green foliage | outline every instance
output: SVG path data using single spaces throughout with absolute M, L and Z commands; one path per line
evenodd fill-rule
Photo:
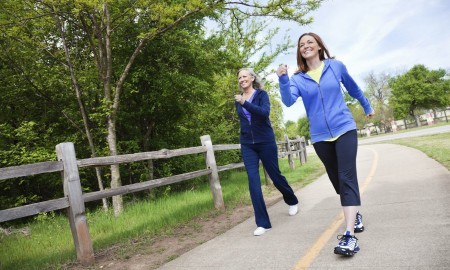
M 406 73 L 396 77 L 391 80 L 390 85 L 392 89 L 392 97 L 388 100 L 393 109 L 394 114 L 396 118 L 404 118 L 408 115 L 412 117 L 417 117 L 417 111 L 427 109 L 442 108 L 449 105 L 449 100 L 448 98 L 450 90 L 449 80 L 446 80 L 444 76 L 446 75 L 445 70 L 428 70 L 424 65 L 416 65 Z
M 21 165 L 53 160 L 56 160 L 56 155 L 54 149 L 46 147 L 42 143 L 40 136 L 51 136 L 52 131 L 40 126 L 35 122 L 31 121 L 30 122 L 24 121 L 15 128 L 8 123 L 0 125 L 0 139 L 3 143 L 0 147 L 0 166 L 4 167 Z M 51 199 L 61 197 L 63 192 L 61 178 L 59 174 L 54 174 L 40 175 L 0 181 L 0 209 L 4 209 L 37 202 L 43 199 Z
M 299 135 L 305 137 L 306 140 L 311 140 L 310 131 L 309 121 L 307 117 L 302 117 L 304 118 L 299 118 L 297 122 L 297 131 Z
M 296 122 L 288 120 L 285 124 L 286 135 L 287 134 L 289 138 L 294 138 L 299 134 L 298 131 L 298 127 Z
M 209 185 L 206 180 L 202 185 L 195 189 L 171 194 L 170 186 L 165 187 L 165 193 L 153 200 L 143 200 L 131 202 L 126 205 L 123 214 L 119 217 L 114 217 L 113 211 L 105 212 L 101 210 L 90 211 L 86 214 L 89 225 L 89 230 L 96 254 L 113 246 L 118 246 L 136 239 L 136 242 L 149 240 L 159 235 L 170 234 L 175 227 L 185 223 L 196 217 L 216 212 L 212 199 Z M 0 252 L 0 269 L 61 269 L 63 264 L 72 262 L 76 260 L 76 254 L 67 217 L 53 213 L 36 216 L 35 220 L 22 227 L 13 227 L 9 228 L 16 233 L 10 235 L 0 234 L 1 248 L 6 252 Z M 230 172 L 221 172 L 220 175 L 224 201 L 228 210 L 232 210 L 235 206 L 252 204 L 249 197 L 247 177 L 245 171 L 238 170 Z M 316 156 L 308 157 L 308 162 L 293 171 L 289 169 L 287 158 L 280 160 L 280 168 L 291 184 L 299 187 L 307 184 L 324 172 L 323 167 Z M 30 233 L 22 234 L 22 230 Z
M 271 111 L 270 116 L 271 124 L 275 134 L 276 140 L 282 140 L 284 137 L 285 131 L 284 133 L 283 122 L 283 115 L 281 102 L 277 97 L 277 96 L 270 91 L 269 90 L 269 94 L 271 105 Z
M 239 135 L 239 127 L 234 107 L 233 94 L 237 91 L 236 72 L 239 67 L 251 66 L 264 78 L 266 69 L 277 56 L 292 47 L 289 38 L 273 47 L 270 42 L 280 29 L 275 28 L 265 32 L 270 22 L 254 18 L 261 17 L 294 20 L 302 24 L 310 23 L 312 19 L 305 16 L 310 11 L 316 9 L 321 1 L 276 0 L 247 3 L 226 3 L 222 1 L 183 0 L 179 1 L 150 1 L 48 0 L 34 2 L 5 0 L 0 2 L 0 95 L 0 150 L 1 166 L 12 166 L 42 161 L 55 160 L 54 146 L 62 141 L 74 142 L 78 158 L 109 155 L 111 151 L 109 137 L 117 137 L 117 153 L 129 153 L 158 150 L 164 148 L 172 149 L 200 145 L 200 135 L 210 134 L 214 143 L 236 143 Z M 52 174 L 0 182 L 2 208 L 59 197 L 62 193 L 60 176 Z M 186 157 L 181 159 L 154 162 L 152 169 L 149 163 L 121 165 L 123 183 L 132 183 L 187 171 L 205 165 L 201 157 Z M 84 192 L 98 190 L 95 172 L 91 169 L 80 171 Z M 272 107 L 271 117 L 277 136 L 281 135 L 281 104 L 271 97 Z M 239 153 L 226 153 L 219 156 L 222 163 L 237 162 L 240 158 Z M 218 24 L 218 32 L 205 33 L 205 25 L 212 21 Z M 102 168 L 102 176 L 107 179 L 111 176 L 107 168 Z M 88 142 L 89 133 L 92 138 L 92 146 Z M 273 91 L 268 84 L 267 92 Z M 180 186 L 181 191 L 189 187 Z
M 344 95 L 344 99 L 348 107 L 351 112 L 356 124 L 357 128 L 363 129 L 367 124 L 368 120 L 362 107 L 358 101 L 358 100 L 350 96 L 349 92 L 345 92 Z
M 366 127 L 365 126 L 368 124 L 368 121 L 364 111 L 361 105 L 357 102 L 353 102 L 349 104 L 348 103 L 348 107 L 351 112 L 356 124 L 357 128 L 361 129 Z M 375 112 L 377 112 L 376 109 Z

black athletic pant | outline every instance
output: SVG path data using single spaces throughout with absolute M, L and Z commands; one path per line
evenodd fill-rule
M 357 146 L 358 146 L 356 130 L 352 130 L 340 136 L 337 140 L 329 142 L 327 141 L 323 141 L 314 143 L 313 146 L 317 154 L 323 163 L 330 180 L 337 194 L 340 194 L 341 206 L 357 206 L 361 205 L 356 166 Z

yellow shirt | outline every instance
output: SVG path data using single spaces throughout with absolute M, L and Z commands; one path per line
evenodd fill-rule
M 319 67 L 317 69 L 308 71 L 307 74 L 318 83 L 319 83 L 320 79 L 324 66 L 324 62 L 322 60 L 321 63 Z

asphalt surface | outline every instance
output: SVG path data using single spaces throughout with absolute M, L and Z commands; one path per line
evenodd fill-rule
M 253 231 L 256 227 L 253 217 L 215 238 L 201 245 L 164 265 L 159 269 L 193 269 L 238 270 L 253 269 L 257 270 L 296 269 L 450 269 L 450 172 L 444 167 L 418 150 L 394 144 L 366 144 L 380 138 L 374 137 L 361 140 L 358 155 L 358 175 L 362 200 L 361 210 L 365 231 L 357 235 L 361 251 L 352 257 L 345 257 L 333 254 L 333 250 L 338 241 L 335 236 L 344 232 L 343 218 L 339 198 L 335 193 L 326 175 L 321 176 L 317 180 L 296 192 L 299 199 L 299 213 L 294 216 L 288 216 L 288 207 L 282 200 L 268 209 L 273 228 L 260 237 L 253 236 Z M 450 125 L 426 131 L 420 131 L 420 135 L 443 132 L 450 132 Z M 383 136 L 385 140 L 396 138 L 395 136 L 407 137 L 412 135 L 406 133 Z

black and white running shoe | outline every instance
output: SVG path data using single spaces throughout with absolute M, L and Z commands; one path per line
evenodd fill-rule
M 354 230 L 355 233 L 359 233 L 364 231 L 364 226 L 362 222 L 362 216 L 359 212 L 359 210 L 356 215 L 355 221 Z
M 347 256 L 352 256 L 360 250 L 360 249 L 357 242 L 358 239 L 353 235 L 351 235 L 349 231 L 346 231 L 344 235 L 338 235 L 339 244 L 335 247 L 334 252 L 335 254 Z

